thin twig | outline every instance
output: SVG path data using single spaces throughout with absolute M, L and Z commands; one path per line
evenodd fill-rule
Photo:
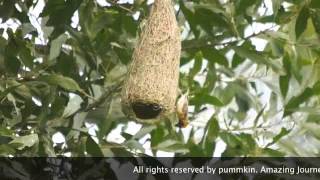
M 136 12 L 133 11 L 131 11 L 133 10 L 126 7 L 121 5 L 122 4 L 117 3 L 117 1 L 113 0 L 108 0 L 105 2 L 109 3 L 114 6 L 119 7 L 119 8 L 124 10 L 130 13 L 130 14 L 134 14 Z
M 114 94 L 112 93 L 118 92 L 122 85 L 122 81 L 117 84 L 109 88 L 109 90 L 108 90 L 102 95 L 92 103 L 90 104 L 85 108 L 80 108 L 76 111 L 67 117 L 72 117 L 78 113 L 84 111 L 82 112 L 87 112 L 94 109 L 98 107 L 102 104 L 109 98 Z
M 269 31 L 275 27 L 271 27 L 263 31 L 257 32 L 259 33 L 254 33 L 244 38 L 239 39 L 225 42 L 219 42 L 212 40 L 208 40 L 205 42 L 200 44 L 200 45 L 195 42 L 198 40 L 188 40 L 184 41 L 183 45 L 182 50 L 194 49 L 198 48 L 202 48 L 218 46 L 224 46 L 224 48 L 235 45 L 240 42 L 243 41 L 245 41 L 263 34 Z M 188 42 L 190 42 L 187 44 L 193 44 L 189 46 L 185 44 Z M 192 43 L 189 43 L 193 41 L 196 41 Z
M 268 129 L 282 124 L 283 123 L 285 122 L 279 122 L 277 123 L 276 123 L 264 126 L 260 126 L 256 127 L 254 126 L 250 127 L 238 128 L 226 130 L 224 131 L 244 131 L 258 129 Z M 285 123 L 291 123 L 289 122 L 291 121 L 287 122 Z
M 102 96 L 93 103 L 88 105 L 88 106 L 85 110 L 85 111 L 89 111 L 97 107 L 98 107 L 105 102 L 105 100 L 109 98 L 114 92 L 118 91 L 122 84 L 123 83 L 119 83 L 117 84 L 109 89 L 109 90 L 102 95 L 100 95 Z

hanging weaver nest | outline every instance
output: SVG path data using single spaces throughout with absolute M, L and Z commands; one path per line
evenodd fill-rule
M 122 92 L 122 105 L 138 119 L 154 119 L 161 115 L 174 112 L 178 89 L 180 53 L 181 49 L 180 31 L 176 19 L 175 14 L 171 0 L 155 0 L 148 19 L 133 53 L 132 59 L 124 85 Z

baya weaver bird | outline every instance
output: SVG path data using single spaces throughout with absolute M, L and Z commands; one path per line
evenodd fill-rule
M 179 121 L 177 125 L 178 127 L 183 128 L 187 127 L 188 123 L 189 125 L 188 114 L 188 101 L 189 89 L 186 93 L 181 95 L 176 104 L 176 110 Z

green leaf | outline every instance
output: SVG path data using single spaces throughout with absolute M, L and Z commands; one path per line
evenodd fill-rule
M 319 81 L 313 86 L 312 90 L 314 95 L 320 95 L 320 81 Z
M 2 126 L 1 128 L 0 126 L 0 136 L 8 137 L 12 137 L 14 133 L 14 131 L 10 129 L 6 129 L 8 128 Z
M 249 8 L 249 7 L 254 5 L 255 1 L 249 0 L 240 0 L 242 1 L 237 1 L 237 13 L 242 13 L 240 14 L 245 13 L 246 13 L 248 8 Z
M 317 0 L 311 0 L 310 5 L 310 7 L 315 8 L 320 8 L 320 2 Z
M 235 94 L 234 89 L 230 86 L 232 85 L 229 85 L 224 88 L 218 87 L 215 88 L 215 93 L 214 95 L 220 99 L 223 104 L 227 105 L 232 102 L 233 97 L 234 99 Z
M 221 132 L 219 135 L 222 140 L 229 146 L 233 148 L 237 147 L 240 142 L 238 138 L 236 138 L 238 137 L 230 133 L 225 132 Z
M 193 79 L 197 74 L 198 73 L 199 73 L 202 67 L 203 57 L 203 55 L 201 51 L 200 51 L 198 52 L 197 52 L 194 58 L 194 63 L 193 67 L 189 73 L 190 79 L 190 80 L 194 80 Z
M 130 134 L 125 132 L 121 132 L 121 136 L 127 140 L 131 140 L 132 138 L 134 136 Z
M 15 2 L 11 1 L 2 1 L 2 3 L 0 5 L 0 16 L 2 20 L 2 22 L 4 22 L 14 14 L 14 12 L 15 6 L 14 8 Z
M 28 34 L 32 32 L 37 32 L 36 28 L 30 23 L 24 23 L 24 25 L 23 23 L 21 27 L 22 29 L 22 36 L 24 37 Z
M 301 104 L 309 100 L 309 98 L 310 98 L 315 95 L 319 95 L 320 93 L 320 81 L 316 83 L 312 88 L 308 87 L 300 94 L 299 95 L 292 98 L 290 100 L 286 105 L 284 110 L 284 114 L 283 117 L 290 115 L 295 112 L 293 111 L 298 108 L 300 104 Z
M 136 22 L 131 15 L 127 16 L 129 15 L 122 15 L 121 18 L 123 25 L 124 29 L 129 33 L 131 34 L 129 35 L 135 36 L 137 32 L 138 26 L 137 20 Z
M 133 52 L 128 51 L 128 48 L 127 47 L 117 46 L 113 46 L 113 49 L 119 58 L 120 61 L 124 64 L 128 64 L 130 62 L 131 58 L 131 53 Z
M 68 77 L 65 77 L 61 75 L 52 74 L 50 75 L 45 75 L 40 77 L 39 80 L 42 81 L 46 82 L 51 85 L 55 85 L 70 91 L 76 92 L 74 91 L 82 91 L 82 89 L 81 89 L 76 81 Z
M 280 76 L 279 79 L 279 84 L 282 96 L 285 98 L 287 94 L 289 87 L 290 77 L 287 75 L 283 76 Z
M 224 105 L 217 97 L 206 94 L 199 94 L 197 95 L 193 98 L 190 100 L 190 104 L 195 105 L 201 105 L 210 104 L 215 106 L 219 106 L 220 107 Z
M 301 92 L 301 94 L 290 99 L 290 100 L 285 107 L 284 113 L 284 117 L 289 115 L 293 113 L 293 112 L 292 108 L 293 109 L 297 108 L 298 106 L 308 100 L 313 94 L 313 93 L 311 88 L 306 88 L 302 94 Z
M 97 134 L 99 141 L 103 141 L 103 139 L 108 133 L 111 129 L 114 122 L 114 120 L 111 116 L 112 107 L 115 102 L 113 101 L 111 97 L 110 97 L 105 100 L 105 101 L 109 103 L 104 103 L 103 107 L 99 108 L 97 108 L 89 113 L 86 119 L 88 120 L 90 116 L 91 115 L 92 121 L 97 121 L 97 123 L 99 130 L 97 133 Z M 92 115 L 96 115 L 94 114 L 90 114 L 93 113 L 94 113 L 95 111 L 97 117 L 92 116 Z
M 232 48 L 239 56 L 243 58 L 247 58 L 254 62 L 258 63 L 259 64 L 263 64 L 273 69 L 276 73 L 283 74 L 285 73 L 281 66 L 279 65 L 280 63 L 270 58 L 264 54 L 260 52 L 254 51 L 246 48 L 242 46 L 238 46 Z
M 99 145 L 93 140 L 91 136 L 87 136 L 86 147 L 86 149 L 87 153 L 94 157 L 102 157 L 104 156 L 102 151 Z
M 65 34 L 63 34 L 61 35 L 52 41 L 51 44 L 50 49 L 49 60 L 52 60 L 58 57 L 60 54 L 62 46 L 66 41 L 68 38 L 69 37 Z
M 246 113 L 250 108 L 250 101 L 244 96 L 242 96 L 238 94 L 236 94 L 235 97 L 236 102 L 239 108 L 240 113 Z
M 185 146 L 187 145 L 179 143 L 178 144 L 174 144 L 166 147 L 164 148 L 163 148 L 158 149 L 164 151 L 168 152 L 179 153 L 185 154 L 192 150 L 193 149 L 191 149 Z
M 309 7 L 307 6 L 303 6 L 300 11 L 296 21 L 295 27 L 295 31 L 296 39 L 300 39 L 299 38 L 301 35 L 305 30 L 306 29 L 309 16 Z
M 289 87 L 291 75 L 291 63 L 288 55 L 286 54 L 283 58 L 283 64 L 284 68 L 286 71 L 286 75 L 280 76 L 279 79 L 279 84 L 282 95 L 284 98 L 288 95 L 287 94 Z
M 301 129 L 304 129 L 308 135 L 309 134 L 310 134 L 314 136 L 315 138 L 320 139 L 320 130 L 319 132 L 320 125 L 317 123 L 306 123 L 302 124 L 302 125 Z
M 269 148 L 264 148 L 263 150 L 265 154 L 266 154 L 271 157 L 281 157 L 285 156 L 285 153 L 280 151 Z
M 201 51 L 203 54 L 204 58 L 212 62 L 213 63 L 215 63 L 228 67 L 228 61 L 226 57 L 219 51 L 213 48 L 202 48 Z
M 264 111 L 266 107 L 265 105 L 258 113 L 255 119 L 254 120 L 254 126 L 256 127 L 260 118 L 263 114 Z
M 160 143 L 162 142 L 165 137 L 168 133 L 168 130 L 164 128 L 166 127 L 161 126 L 159 126 L 151 132 L 151 147 L 155 147 Z
M 312 113 L 308 115 L 306 122 L 314 123 L 318 123 L 319 125 L 320 121 L 320 112 L 318 109 L 314 111 L 319 111 L 315 114 L 312 114 Z
M 291 132 L 291 130 L 287 130 L 286 128 L 282 128 L 279 134 L 274 137 L 273 138 L 272 142 L 269 143 L 265 146 L 268 147 L 274 144 L 280 140 L 281 138 L 285 136 Z
M 245 58 L 241 57 L 237 54 L 235 53 L 232 59 L 232 63 L 231 67 L 234 68 L 235 68 L 239 65 L 244 62 Z
M 184 15 L 186 20 L 187 20 L 190 25 L 190 27 L 192 31 L 196 38 L 198 38 L 200 33 L 198 29 L 197 28 L 198 23 L 195 18 L 194 12 L 193 12 L 184 5 L 186 4 L 182 2 L 184 1 L 180 1 L 180 6 L 182 11 Z
M 124 143 L 123 144 L 124 146 L 132 150 L 138 150 L 142 152 L 143 154 L 145 151 L 144 147 L 137 141 L 132 139 L 128 141 L 127 141 Z
M 274 15 L 274 17 L 277 17 L 277 15 L 283 1 L 284 0 L 272 0 L 272 4 Z
M 37 143 L 39 142 L 38 135 L 36 134 L 31 134 L 29 135 L 17 137 L 9 143 L 12 144 L 20 144 L 19 148 L 17 149 L 21 150 L 25 148 L 26 147 L 31 147 Z
M 214 64 L 213 64 L 209 62 L 207 66 L 207 73 L 205 81 L 203 85 L 204 90 L 203 92 L 209 93 L 213 92 L 213 91 L 215 88 L 216 83 L 218 78 L 216 69 Z
M 320 115 L 320 109 L 317 107 L 313 107 L 305 106 L 307 107 L 302 107 L 294 109 L 291 110 L 295 112 L 300 112 L 307 113 L 311 116 L 318 115 Z
M 68 103 L 67 104 L 64 108 L 63 115 L 63 117 L 67 117 L 71 115 L 77 111 L 81 108 L 81 103 L 82 105 L 83 100 L 79 95 L 75 95 L 68 99 Z M 89 120 L 89 117 L 88 118 Z
M 223 132 L 219 134 L 221 138 L 227 145 L 227 147 L 222 156 L 228 157 L 233 156 L 231 157 L 242 155 L 256 155 L 256 150 L 260 148 L 257 145 L 255 140 L 251 134 L 242 133 L 240 134 L 234 134 L 226 132 Z
M 176 144 L 180 143 L 176 140 L 172 139 L 167 139 L 159 143 L 156 147 L 157 149 L 161 149 L 171 146 L 175 144 Z
M 227 19 L 224 14 L 226 13 L 216 13 L 206 8 L 196 8 L 195 11 L 194 17 L 196 21 L 206 33 L 210 35 L 213 33 L 213 29 L 215 28 L 224 29 L 229 28 L 228 24 Z M 208 19 L 212 19 L 210 21 L 206 20 Z
M 155 149 L 163 151 L 179 153 L 185 153 L 189 152 L 189 150 L 185 145 L 178 141 L 173 139 L 168 139 L 164 140 L 157 145 L 158 146 L 152 147 Z
M 4 156 L 8 157 L 8 156 L 13 154 L 17 151 L 16 150 L 15 148 L 10 146 L 11 145 L 5 144 L 1 144 L 0 147 L 0 156 Z
M 211 2 L 209 3 L 204 3 L 198 4 L 194 4 L 194 8 L 197 9 L 206 9 L 211 11 L 215 13 L 222 14 L 224 14 L 225 13 L 222 6 L 221 8 L 220 5 L 220 4 L 216 2 Z
M 18 84 L 20 85 L 15 85 L 5 89 L 4 91 L 0 91 L 0 101 L 2 101 L 2 99 L 6 97 L 6 96 L 17 88 L 23 84 Z
M 313 24 L 316 32 L 319 36 L 320 34 L 320 9 L 314 9 L 314 11 L 312 11 L 311 15 Z
M 214 143 L 213 142 L 217 137 L 219 133 L 220 128 L 219 125 L 218 120 L 216 118 L 212 117 L 209 121 L 207 125 L 207 128 L 206 141 L 210 143 Z
M 9 72 L 13 74 L 18 74 L 19 68 L 20 70 L 21 63 L 17 57 L 13 56 L 11 55 L 13 54 L 8 54 L 6 58 L 4 59 L 4 63 L 5 67 L 7 70 L 7 72 Z M 12 48 L 14 48 L 13 46 Z
M 145 126 L 140 129 L 133 137 L 133 139 L 138 139 L 138 140 L 151 132 L 158 127 L 154 125 L 149 125 L 151 126 Z
M 212 156 L 214 151 L 215 141 L 219 134 L 220 129 L 218 121 L 216 118 L 212 117 L 209 121 L 206 128 L 206 133 L 203 139 L 202 140 L 203 145 L 205 150 L 206 156 Z
M 52 157 L 56 157 L 56 154 L 54 150 L 53 143 L 51 137 L 47 134 L 41 134 L 43 135 L 39 136 L 39 150 L 38 152 L 40 156 Z
M 64 32 L 64 30 L 65 26 L 70 24 L 71 20 L 71 18 L 76 10 L 77 10 L 82 2 L 82 0 L 55 0 L 53 1 L 48 1 L 45 5 L 44 9 L 40 15 L 42 17 L 48 16 L 49 20 L 47 21 L 46 25 L 50 26 L 54 26 L 55 28 L 54 27 L 53 37 L 57 37 L 59 35 Z

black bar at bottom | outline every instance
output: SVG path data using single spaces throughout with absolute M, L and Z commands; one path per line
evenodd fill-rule
M 315 157 L 301 158 L 303 157 L 271 158 L 242 158 L 238 157 L 232 158 L 209 158 L 165 157 L 160 158 L 150 157 L 114 157 L 110 158 L 86 157 L 69 158 L 63 157 L 54 158 L 48 157 L 23 157 L 21 158 L 0 158 L 0 179 L 3 180 L 89 180 L 163 180 L 167 179 L 178 180 L 188 180 L 193 179 L 197 180 L 218 179 L 253 179 L 251 180 L 260 179 L 320 179 L 320 158 Z

